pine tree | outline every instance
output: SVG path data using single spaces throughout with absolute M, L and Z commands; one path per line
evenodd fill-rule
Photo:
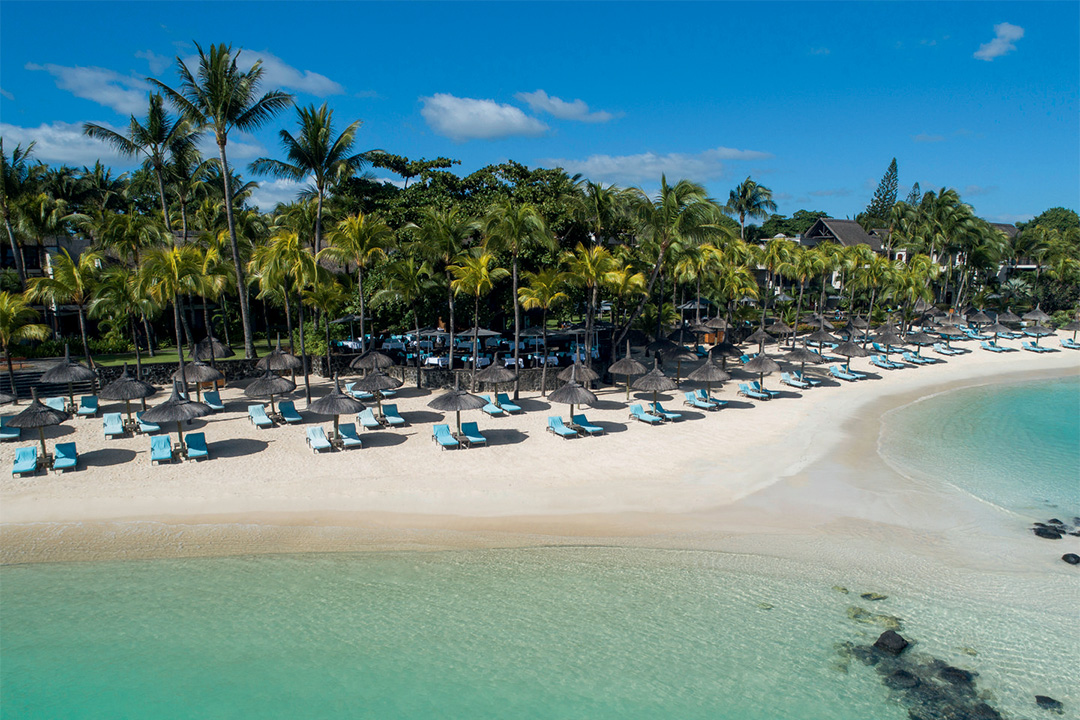
M 916 206 L 920 204 L 922 197 L 921 189 L 919 183 L 915 181 L 906 199 L 906 203 L 912 206 Z
M 870 203 L 865 212 L 871 218 L 883 220 L 888 217 L 889 213 L 896 201 L 898 184 L 896 159 L 893 158 L 884 176 L 878 186 Z

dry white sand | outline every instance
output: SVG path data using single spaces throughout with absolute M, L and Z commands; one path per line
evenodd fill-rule
M 684 413 L 683 420 L 654 427 L 629 419 L 623 388 L 601 388 L 599 405 L 585 410 L 590 420 L 608 430 L 606 436 L 563 440 L 546 431 L 547 416 L 569 412 L 530 392 L 522 395 L 523 414 L 492 419 L 478 411 L 463 413 L 463 420 L 476 420 L 489 441 L 489 447 L 443 451 L 431 439 L 432 423 L 455 421 L 427 407 L 433 391 L 402 388 L 396 401 L 408 425 L 402 429 L 361 432 L 365 448 L 314 456 L 305 443 L 305 427 L 332 421 L 305 411 L 302 391 L 292 395 L 305 417 L 303 425 L 257 430 L 248 420 L 242 386 L 223 390 L 226 411 L 188 425 L 184 431 L 205 431 L 211 456 L 207 461 L 151 467 L 147 436 L 105 440 L 100 419 L 77 419 L 47 431 L 47 442 L 76 441 L 81 458 L 78 472 L 0 479 L 0 562 L 256 552 L 526 544 L 617 537 L 651 544 L 689 546 L 705 541 L 731 550 L 762 551 L 761 535 L 825 539 L 855 532 L 871 541 L 894 542 L 896 528 L 917 543 L 949 532 L 952 505 L 937 494 L 861 481 L 857 472 L 833 478 L 806 471 L 824 458 L 853 467 L 876 456 L 874 446 L 881 412 L 934 392 L 1008 378 L 1047 377 L 1080 373 L 1080 351 L 991 353 L 966 342 L 972 352 L 935 365 L 886 372 L 859 358 L 851 366 L 871 377 L 852 384 L 827 379 L 824 386 L 801 392 L 779 385 L 779 373 L 766 378 L 766 386 L 785 392 L 767 403 L 737 397 L 737 384 L 751 378 L 740 370 L 713 395 L 730 401 L 730 407 L 713 413 L 684 408 L 682 391 L 659 396 L 667 410 Z M 22 442 L 0 446 L 0 467 L 11 467 L 16 446 L 30 444 L 28 433 Z M 326 393 L 329 383 L 315 380 L 316 395 Z M 807 367 L 808 374 L 826 377 L 823 367 Z M 803 552 L 819 552 L 814 543 L 804 543 Z M 1044 338 L 1040 344 L 1057 347 L 1057 338 Z M 652 399 L 632 392 L 632 402 Z

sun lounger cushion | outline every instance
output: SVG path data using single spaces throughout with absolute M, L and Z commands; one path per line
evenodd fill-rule
M 65 411 L 66 407 L 65 398 L 61 397 L 52 397 L 44 399 L 43 404 L 49 407 L 61 411 Z
M 499 393 L 496 397 L 501 408 L 510 413 L 514 413 L 521 412 L 521 407 L 511 402 L 507 393 Z
M 99 408 L 97 396 L 81 396 L 79 406 L 77 411 L 77 415 L 85 417 L 92 417 L 96 416 Z
M 278 409 L 284 421 L 289 424 L 294 424 L 302 422 L 303 419 L 296 409 L 294 403 L 291 401 L 281 401 L 278 405 Z
M 651 404 L 651 411 L 665 420 L 670 421 L 675 421 L 682 418 L 682 414 L 666 411 L 658 401 Z
M 573 415 L 571 419 L 576 429 L 584 432 L 589 435 L 600 435 L 604 434 L 604 428 L 591 424 L 585 415 L 581 414 L 582 415 Z
M 359 448 L 363 446 L 362 441 L 359 437 L 354 423 L 341 423 L 338 427 L 338 431 L 343 447 L 347 449 L 352 448 Z
M 578 437 L 580 433 L 566 426 L 560 416 L 548 416 L 548 430 L 561 437 L 565 438 Z
M 172 462 L 172 449 L 170 436 L 166 435 L 156 436 L 151 438 L 151 459 L 152 465 L 162 462 Z
M 480 433 L 476 422 L 467 422 L 462 424 L 459 439 L 464 440 L 466 444 L 470 447 L 474 445 L 487 445 L 487 439 Z
M 771 399 L 771 396 L 763 392 L 754 389 L 749 385 L 745 383 L 739 383 L 739 393 L 744 396 L 756 399 L 767 400 Z
M 37 446 L 29 446 L 17 448 L 13 465 L 12 476 L 36 472 L 37 468 Z
M 663 422 L 663 418 L 646 412 L 643 408 L 641 404 L 634 404 L 630 406 L 630 417 L 652 425 L 658 424 Z
M 249 418 L 256 427 L 261 428 L 273 427 L 273 422 L 266 413 L 264 405 L 258 404 L 248 406 L 248 410 Z
M 459 447 L 460 443 L 453 436 L 450 431 L 448 425 L 444 424 L 438 424 L 433 426 L 433 440 L 439 444 L 442 449 Z
M 159 432 L 161 428 L 158 424 L 148 422 L 143 419 L 143 413 L 141 412 L 136 413 L 136 419 L 138 423 L 140 432 L 144 434 L 150 434 Z
M 312 450 L 316 454 L 321 451 L 333 449 L 325 434 L 325 430 L 320 426 L 306 428 L 306 440 L 308 445 Z
M 21 436 L 21 428 L 10 427 L 6 424 L 8 419 L 13 416 L 5 415 L 0 417 L 0 441 L 13 440 L 19 439 Z
M 367 408 L 357 414 L 357 420 L 362 427 L 366 429 L 378 429 L 382 427 L 381 423 L 375 418 L 373 410 L 371 408 Z
M 121 413 L 106 413 L 103 417 L 103 428 L 105 437 L 111 437 L 122 436 L 125 434 L 122 417 Z
M 77 468 L 78 455 L 75 442 L 73 442 L 55 444 L 54 450 L 53 471 L 61 471 Z
M 506 414 L 506 411 L 493 403 L 490 397 L 485 395 L 484 398 L 488 400 L 488 404 L 481 408 L 483 412 L 493 417 L 498 417 Z
M 383 404 L 382 407 L 384 420 L 391 426 L 399 426 L 405 424 L 405 420 L 400 415 L 396 404 Z
M 205 439 L 205 434 L 202 432 L 189 433 L 185 437 L 185 442 L 187 453 L 188 460 L 195 460 L 208 458 L 209 454 Z
M 208 391 L 203 394 L 204 403 L 208 405 L 213 411 L 224 411 L 224 406 L 222 402 L 218 391 Z

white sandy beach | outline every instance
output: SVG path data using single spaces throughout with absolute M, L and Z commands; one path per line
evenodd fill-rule
M 490 447 L 442 451 L 430 440 L 432 423 L 455 421 L 427 408 L 433 391 L 402 388 L 396 403 L 409 424 L 404 429 L 362 432 L 365 448 L 314 456 L 306 446 L 304 426 L 331 421 L 307 412 L 304 425 L 258 430 L 248 421 L 242 387 L 229 387 L 222 394 L 227 410 L 184 428 L 206 432 L 211 460 L 151 467 L 147 436 L 105 440 L 100 419 L 77 419 L 46 431 L 48 442 L 76 441 L 82 459 L 77 472 L 0 479 L 0 515 L 4 539 L 0 562 L 117 556 L 225 554 L 229 552 L 484 544 L 529 544 L 550 537 L 620 537 L 689 544 L 688 537 L 724 537 L 728 546 L 738 550 L 740 537 L 801 534 L 826 535 L 838 525 L 899 526 L 908 534 L 939 530 L 950 509 L 940 498 L 857 480 L 810 476 L 806 468 L 824 459 L 853 467 L 874 457 L 880 413 L 931 393 L 1008 378 L 1047 377 L 1080 373 L 1080 352 L 992 354 L 969 344 L 975 351 L 936 365 L 885 372 L 856 359 L 851 366 L 872 376 L 857 383 L 826 382 L 822 387 L 800 392 L 778 385 L 778 374 L 766 379 L 766 387 L 785 389 L 784 395 L 766 403 L 737 397 L 742 371 L 713 395 L 731 401 L 730 407 L 711 413 L 683 407 L 681 391 L 660 397 L 668 410 L 685 413 L 683 420 L 654 427 L 629 419 L 622 388 L 601 388 L 599 406 L 585 410 L 592 421 L 609 431 L 603 437 L 562 440 L 545 431 L 547 415 L 568 413 L 533 393 L 522 394 L 523 414 L 492 419 L 478 411 L 464 414 L 489 438 Z M 0 466 L 9 467 L 23 437 L 0 448 Z M 330 384 L 317 380 L 316 394 L 327 392 Z M 807 371 L 824 376 L 824 366 Z

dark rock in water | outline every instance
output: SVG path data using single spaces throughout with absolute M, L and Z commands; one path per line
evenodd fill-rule
M 860 661 L 864 664 L 870 666 L 877 664 L 880 658 L 879 653 L 869 646 L 857 646 L 850 651 L 850 655 Z
M 1067 563 L 1073 565 L 1080 564 L 1080 557 L 1076 554 L 1072 553 L 1068 553 L 1063 555 L 1061 559 Z
M 1043 523 L 1039 522 L 1034 522 L 1033 525 L 1035 527 L 1043 527 L 1043 528 L 1047 527 L 1047 525 Z
M 833 586 L 832 588 L 833 590 L 842 594 L 848 594 L 849 590 L 845 587 L 841 586 Z
M 857 606 L 850 606 L 847 611 L 848 617 L 853 620 L 860 623 L 874 625 L 891 630 L 901 630 L 901 622 L 900 618 L 894 616 L 882 614 L 876 614 Z
M 883 652 L 894 655 L 899 655 L 907 648 L 909 644 L 907 640 L 893 630 L 885 630 L 875 642 L 873 646 Z
M 878 601 L 887 599 L 888 596 L 884 595 L 874 592 L 868 592 L 860 595 L 861 598 L 868 601 Z
M 1062 525 L 1064 524 L 1060 519 L 1054 518 L 1052 518 L 1047 521 L 1048 524 L 1053 525 Z
M 979 703 L 973 707 L 967 716 L 975 720 L 1002 720 L 1001 714 L 992 707 L 985 703 Z
M 918 686 L 920 681 L 914 674 L 904 670 L 897 670 L 884 678 L 883 683 L 888 687 L 894 689 L 909 689 Z
M 938 675 L 941 679 L 954 685 L 971 685 L 977 673 L 950 666 L 945 666 L 938 671 Z
M 1074 516 L 1072 519 L 1072 524 L 1075 526 L 1080 526 L 1080 516 Z
M 1076 530 L 1078 531 L 1073 531 L 1069 533 L 1068 534 L 1075 537 L 1080 537 L 1080 530 Z
M 1059 701 L 1047 696 L 1037 695 L 1035 697 L 1036 704 L 1041 708 L 1053 711 L 1059 714 L 1063 714 L 1063 704 Z
M 1033 532 L 1036 536 L 1047 539 L 1052 539 L 1057 540 L 1062 538 L 1062 534 L 1057 530 L 1045 526 L 1033 528 Z

